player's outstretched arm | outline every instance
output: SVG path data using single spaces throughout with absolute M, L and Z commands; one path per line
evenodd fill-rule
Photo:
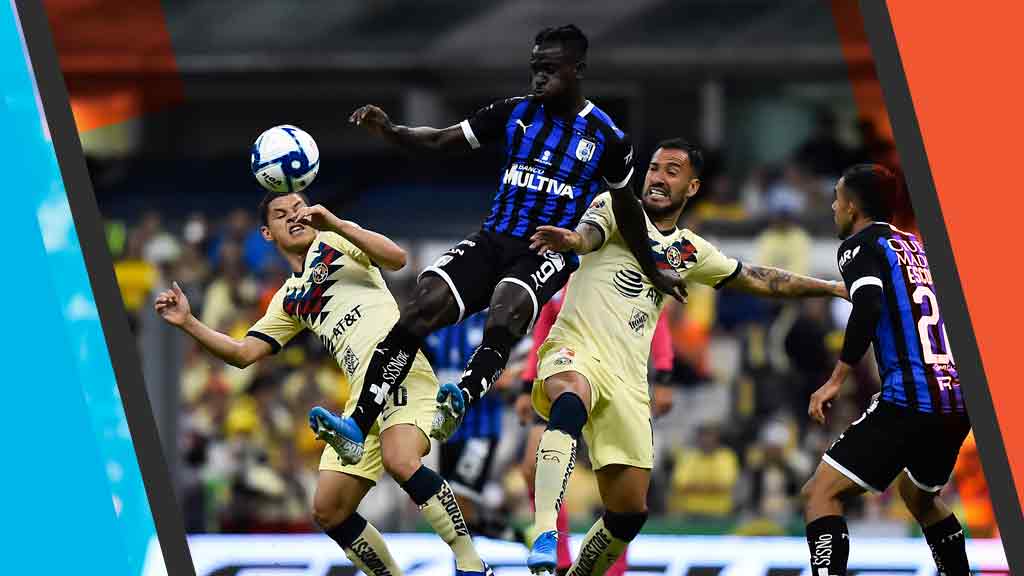
M 272 348 L 267 342 L 248 335 L 241 341 L 210 328 L 192 315 L 188 299 L 175 281 L 170 290 L 165 290 L 157 296 L 154 306 L 158 315 L 170 324 L 179 328 L 192 337 L 209 352 L 230 365 L 240 368 L 244 368 L 272 353 Z
M 375 263 L 388 270 L 395 271 L 404 267 L 407 261 L 407 252 L 386 236 L 366 229 L 353 222 L 341 219 L 320 204 L 301 208 L 297 214 L 297 219 L 310 225 L 318 230 L 334 232 L 344 237 L 362 251 Z
M 782 298 L 793 297 L 821 297 L 830 296 L 848 299 L 848 295 L 843 282 L 823 280 L 798 274 L 772 267 L 743 264 L 739 274 L 731 281 L 724 286 L 758 296 Z
M 418 151 L 441 151 L 446 152 L 469 151 L 471 147 L 459 125 L 455 125 L 441 129 L 429 127 L 410 127 L 393 124 L 387 114 L 377 106 L 371 105 L 364 105 L 353 112 L 348 121 L 357 126 L 363 127 L 372 133 L 382 137 L 394 144 L 407 149 Z
M 541 255 L 551 252 L 573 252 L 579 255 L 590 253 L 600 247 L 604 239 L 604 233 L 599 227 L 587 222 L 580 222 L 575 231 L 548 225 L 539 226 L 531 239 L 530 249 L 536 251 Z

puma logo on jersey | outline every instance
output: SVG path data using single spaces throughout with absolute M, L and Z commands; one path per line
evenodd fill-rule
M 523 129 L 523 133 L 525 134 L 527 130 L 533 124 L 524 124 L 521 119 L 516 119 L 516 124 Z
M 862 246 L 857 246 L 851 250 L 846 250 L 842 255 L 839 261 L 839 266 L 842 270 L 852 259 L 856 257 L 860 250 Z

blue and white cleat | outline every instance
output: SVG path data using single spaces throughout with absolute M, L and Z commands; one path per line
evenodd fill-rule
M 455 571 L 455 576 L 495 576 L 492 570 L 485 561 L 483 564 L 483 571 L 479 572 L 475 571 L 468 571 L 459 570 L 457 567 Z
M 362 432 L 356 423 L 348 417 L 334 415 L 328 410 L 317 405 L 309 412 L 309 425 L 319 439 L 323 440 L 333 448 L 337 454 L 340 461 L 346 465 L 355 465 L 361 460 L 364 449 L 364 438 Z
M 557 563 L 557 545 L 558 535 L 557 531 L 552 530 L 540 534 L 535 540 L 531 549 L 527 562 L 527 566 L 532 574 L 554 573 Z
M 466 410 L 465 398 L 460 388 L 456 384 L 448 383 L 441 386 L 436 398 L 438 404 L 432 424 L 430 436 L 443 442 L 450 438 L 461 424 Z

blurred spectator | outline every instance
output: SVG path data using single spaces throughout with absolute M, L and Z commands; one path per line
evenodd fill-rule
M 818 109 L 815 118 L 815 123 L 811 136 L 798 149 L 795 155 L 795 160 L 803 168 L 818 177 L 837 178 L 850 162 L 851 155 L 838 139 L 836 115 L 833 111 L 826 108 Z
M 770 421 L 762 427 L 759 442 L 750 449 L 747 459 L 747 465 L 750 475 L 750 494 L 747 504 L 747 510 L 755 517 L 783 527 L 798 513 L 799 506 L 798 497 L 801 486 L 808 477 L 810 467 L 807 457 L 793 446 L 791 428 L 783 421 Z
M 809 422 L 806 410 L 808 399 L 829 377 L 834 363 L 833 354 L 829 351 L 826 340 L 829 333 L 828 316 L 828 301 L 824 299 L 811 299 L 802 301 L 798 306 L 799 314 L 785 338 L 785 349 L 794 377 L 789 390 L 789 410 L 796 418 L 801 434 Z
M 810 255 L 812 240 L 810 236 L 799 223 L 798 219 L 802 205 L 797 198 L 781 194 L 769 198 L 767 204 L 767 214 L 769 218 L 767 226 L 755 239 L 756 253 L 754 260 L 758 265 L 777 267 L 799 274 L 807 275 L 810 271 Z
M 148 304 L 148 297 L 158 280 L 158 269 L 143 258 L 144 237 L 139 232 L 129 235 L 124 256 L 114 264 L 114 270 L 132 331 L 138 333 L 138 315 L 141 307 Z
M 695 447 L 677 449 L 672 476 L 672 495 L 669 501 L 669 511 L 689 517 L 703 519 L 720 519 L 728 517 L 733 511 L 733 494 L 739 475 L 739 465 L 737 456 L 731 449 L 721 444 L 719 425 L 706 422 L 698 427 Z

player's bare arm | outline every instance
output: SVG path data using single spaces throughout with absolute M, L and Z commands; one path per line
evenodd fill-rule
M 349 119 L 350 123 L 364 128 L 373 134 L 384 138 L 394 144 L 411 150 L 452 152 L 467 151 L 471 149 L 460 126 L 455 125 L 440 129 L 429 127 L 411 127 L 394 124 L 383 110 L 373 105 L 364 105 L 352 113 Z
M 600 247 L 604 240 L 602 231 L 591 223 L 581 222 L 574 231 L 549 225 L 538 226 L 536 231 L 531 238 L 530 250 L 536 250 L 541 256 L 548 252 L 573 252 L 579 255 L 590 253 Z
M 308 222 L 310 226 L 323 231 L 332 231 L 344 237 L 367 255 L 371 260 L 387 270 L 395 271 L 404 267 L 407 260 L 407 252 L 385 235 L 364 228 L 353 222 L 341 219 L 321 205 L 301 207 L 297 212 L 296 219 L 302 222 Z
M 157 296 L 154 306 L 158 315 L 170 324 L 179 328 L 192 337 L 210 353 L 227 363 L 238 368 L 244 368 L 271 354 L 272 350 L 269 344 L 255 337 L 247 336 L 243 340 L 236 339 L 210 328 L 192 315 L 190 305 L 186 296 L 175 281 L 170 289 L 162 292 Z
M 798 274 L 772 267 L 743 264 L 740 274 L 725 286 L 747 293 L 760 296 L 789 298 L 830 296 L 848 299 L 848 294 L 843 282 L 823 280 Z

